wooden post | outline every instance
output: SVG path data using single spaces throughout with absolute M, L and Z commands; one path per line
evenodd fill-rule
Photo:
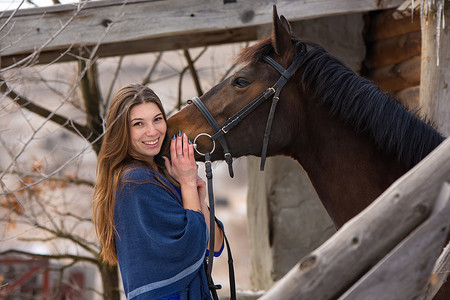
M 422 33 L 422 53 L 420 101 L 422 109 L 422 113 L 435 123 L 439 131 L 446 136 L 450 135 L 450 37 L 450 29 L 447 23 L 445 28 L 440 27 L 439 56 L 439 65 L 437 65 L 437 45 L 436 14 L 430 13 L 429 17 L 424 19 Z M 442 18 L 447 22 L 450 20 L 450 3 L 445 0 L 445 7 Z
M 420 100 L 421 112 L 436 125 L 439 131 L 444 135 L 448 137 L 450 134 L 450 87 L 448 86 L 450 82 L 450 30 L 448 24 L 443 29 L 440 25 L 439 32 L 439 43 L 437 40 L 438 35 L 437 26 L 437 20 L 436 12 L 432 10 L 427 17 L 423 15 L 422 38 L 421 84 L 420 91 Z M 450 242 L 435 265 L 434 272 L 426 299 L 432 299 L 439 289 L 443 282 L 447 280 L 447 273 L 441 270 L 448 270 L 450 263 Z M 445 7 L 441 19 L 447 22 L 450 18 L 450 6 L 448 1 L 444 1 Z

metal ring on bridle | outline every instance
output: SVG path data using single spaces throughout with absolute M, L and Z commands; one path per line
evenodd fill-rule
M 206 133 L 201 133 L 196 136 L 193 142 L 193 146 L 196 152 L 200 155 L 204 156 L 207 154 L 201 152 L 197 149 L 197 145 L 196 140 L 201 136 L 205 136 L 209 137 L 211 141 L 213 144 L 212 150 L 208 153 L 212 154 L 214 152 L 215 148 L 215 142 L 216 141 L 212 140 L 211 135 L 210 135 Z

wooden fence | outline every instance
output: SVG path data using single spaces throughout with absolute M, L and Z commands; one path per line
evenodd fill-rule
M 347 223 L 324 244 L 304 258 L 284 277 L 273 286 L 261 299 L 379 299 L 381 292 L 384 299 L 431 299 L 445 280 L 448 274 L 450 261 L 450 246 L 442 252 L 450 226 L 450 137 L 421 162 L 398 180 L 365 210 Z M 429 280 L 434 267 L 433 281 Z

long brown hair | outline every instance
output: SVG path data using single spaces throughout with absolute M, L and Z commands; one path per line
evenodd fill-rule
M 117 255 L 115 245 L 114 206 L 117 188 L 121 176 L 127 168 L 133 162 L 139 161 L 144 165 L 151 166 L 146 163 L 145 159 L 137 156 L 133 153 L 129 137 L 129 124 L 128 120 L 130 111 L 136 104 L 154 103 L 158 106 L 162 113 L 165 121 L 167 121 L 166 115 L 161 102 L 157 95 L 149 88 L 143 85 L 137 84 L 130 84 L 117 91 L 112 100 L 107 115 L 104 134 L 101 148 L 98 156 L 97 169 L 97 177 L 94 189 L 93 204 L 93 221 L 95 226 L 96 232 L 101 248 L 101 255 L 105 261 L 111 264 L 117 263 Z M 173 182 L 173 180 L 167 173 L 164 166 L 163 160 L 160 155 L 156 155 L 155 160 L 158 166 L 158 171 L 164 174 L 169 181 Z M 169 139 L 166 134 L 165 143 Z

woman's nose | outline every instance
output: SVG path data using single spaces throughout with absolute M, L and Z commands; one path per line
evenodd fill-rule
M 147 132 L 145 132 L 147 136 L 150 136 L 155 135 L 156 131 L 155 127 L 153 126 L 147 126 L 146 131 Z

